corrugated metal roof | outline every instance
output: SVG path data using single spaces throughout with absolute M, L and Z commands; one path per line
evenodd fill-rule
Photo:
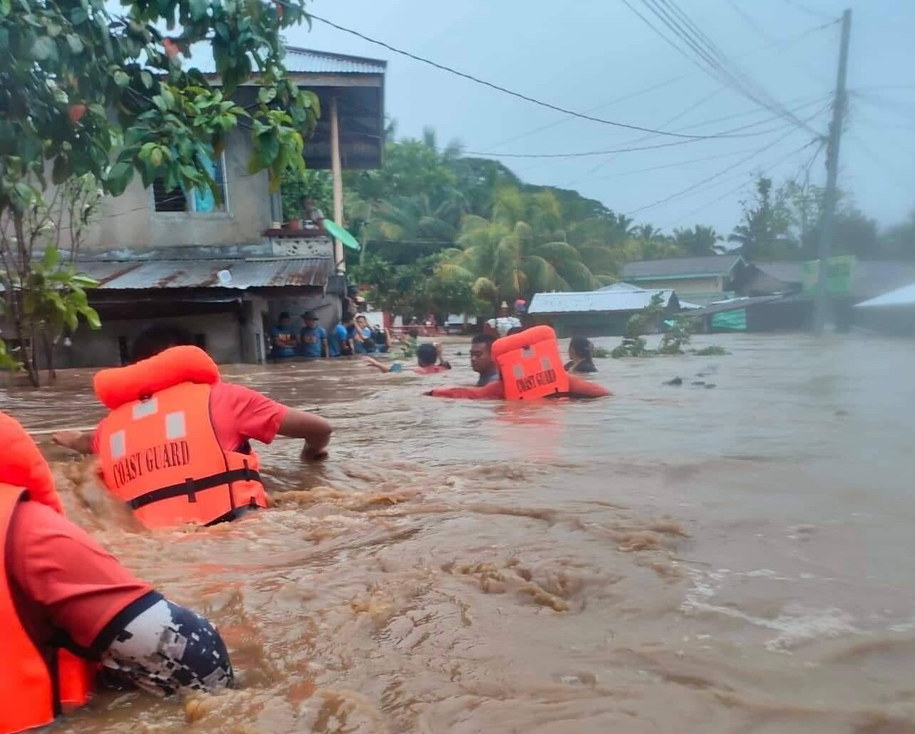
M 655 277 L 662 278 L 691 277 L 728 275 L 731 271 L 742 259 L 740 255 L 731 254 L 704 257 L 680 258 L 632 262 L 623 267 L 620 274 L 624 279 L 633 278 L 648 278 Z
M 786 300 L 783 296 L 777 295 L 770 296 L 748 297 L 735 298 L 711 303 L 690 313 L 691 316 L 703 316 L 732 311 L 778 301 Z
M 598 290 L 603 291 L 619 291 L 628 292 L 645 290 L 642 287 L 624 282 L 618 282 L 603 287 Z
M 289 73 L 337 74 L 385 74 L 387 61 L 382 60 L 287 46 L 284 64 Z M 210 44 L 198 43 L 191 46 L 191 57 L 184 60 L 187 67 L 195 67 L 206 73 L 215 73 L 216 69 Z
M 857 304 L 856 307 L 879 307 L 908 306 L 915 305 L 915 283 L 911 284 Z
M 77 269 L 100 281 L 99 290 L 142 290 L 166 288 L 221 288 L 241 290 L 252 288 L 281 287 L 324 286 L 334 269 L 331 258 L 297 258 L 293 259 L 248 259 L 121 261 L 78 262 Z M 228 274 L 220 278 L 223 271 Z
M 560 292 L 535 294 L 528 310 L 528 314 L 554 314 L 565 313 L 636 311 L 647 307 L 655 293 L 660 293 L 664 296 L 663 304 L 666 308 L 675 291 L 670 290 L 655 291 L 649 290 L 628 291 L 623 290 L 600 290 L 587 292 Z

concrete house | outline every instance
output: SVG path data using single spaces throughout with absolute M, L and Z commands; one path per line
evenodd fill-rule
M 739 254 L 725 254 L 703 257 L 679 258 L 633 262 L 624 266 L 619 274 L 621 280 L 648 290 L 674 290 L 683 301 L 703 306 L 711 302 L 731 297 L 738 288 L 747 264 Z
M 137 333 L 153 321 L 178 323 L 197 335 L 197 339 L 219 362 L 260 362 L 265 359 L 267 334 L 279 311 L 295 314 L 315 310 L 325 328 L 339 320 L 346 289 L 344 249 L 319 230 L 283 230 L 280 194 L 270 194 L 267 173 L 248 174 L 247 166 L 251 150 L 250 131 L 238 128 L 229 135 L 224 152 L 213 158 L 211 171 L 223 194 L 221 204 L 208 192 L 168 190 L 158 182 L 146 190 L 137 177 L 122 196 L 104 200 L 100 218 L 83 242 L 77 267 L 101 282 L 90 294 L 90 303 L 99 310 L 104 327 L 94 332 L 81 326 L 70 346 L 60 348 L 59 366 L 119 365 L 126 357 L 127 346 Z M 317 93 L 321 103 L 321 119 L 305 150 L 306 165 L 313 169 L 331 169 L 338 183 L 343 168 L 380 168 L 384 141 L 384 61 L 288 47 L 285 61 L 289 75 L 299 86 Z M 238 90 L 235 99 L 243 106 L 254 99 L 258 88 L 256 77 Z M 343 225 L 342 186 L 336 185 L 334 211 L 324 214 Z M 207 72 L 206 63 L 193 62 Z

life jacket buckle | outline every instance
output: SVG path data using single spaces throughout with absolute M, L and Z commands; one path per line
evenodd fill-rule
M 185 483 L 186 492 L 189 503 L 196 503 L 196 481 L 192 478 L 186 478 Z

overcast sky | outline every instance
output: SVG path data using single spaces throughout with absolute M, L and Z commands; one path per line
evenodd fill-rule
M 815 153 L 813 135 L 714 79 L 657 34 L 621 0 L 462 0 L 315 0 L 308 5 L 314 13 L 373 38 L 557 106 L 632 125 L 704 136 L 758 123 L 727 138 L 709 139 L 651 150 L 574 158 L 499 158 L 528 182 L 576 189 L 615 210 L 665 229 L 707 222 L 726 235 L 738 220 L 753 172 L 762 170 L 777 180 L 797 176 Z M 915 204 L 915 0 L 676 0 L 676 4 L 725 53 L 731 68 L 750 76 L 777 100 L 817 131 L 826 131 L 838 57 L 839 23 L 814 32 L 849 7 L 853 9 L 849 66 L 850 116 L 841 151 L 840 184 L 865 212 L 886 226 L 903 219 Z M 585 152 L 677 142 L 683 138 L 654 136 L 578 119 L 528 103 L 412 60 L 315 21 L 312 32 L 303 27 L 286 33 L 289 44 L 388 60 L 386 114 L 397 121 L 398 136 L 419 136 L 426 125 L 435 128 L 440 145 L 457 138 L 469 152 L 539 154 Z M 826 177 L 822 152 L 810 168 L 811 181 L 822 185 Z M 660 22 L 646 10 L 645 0 L 628 2 L 660 29 Z

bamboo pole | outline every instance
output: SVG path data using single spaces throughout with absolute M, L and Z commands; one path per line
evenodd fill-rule
M 333 204 L 334 220 L 339 226 L 344 227 L 342 170 L 340 150 L 339 125 L 337 99 L 334 95 L 331 100 L 330 113 L 331 141 L 331 160 L 333 191 Z M 334 239 L 334 256 L 335 266 L 338 271 L 345 272 L 346 267 L 342 242 Z

